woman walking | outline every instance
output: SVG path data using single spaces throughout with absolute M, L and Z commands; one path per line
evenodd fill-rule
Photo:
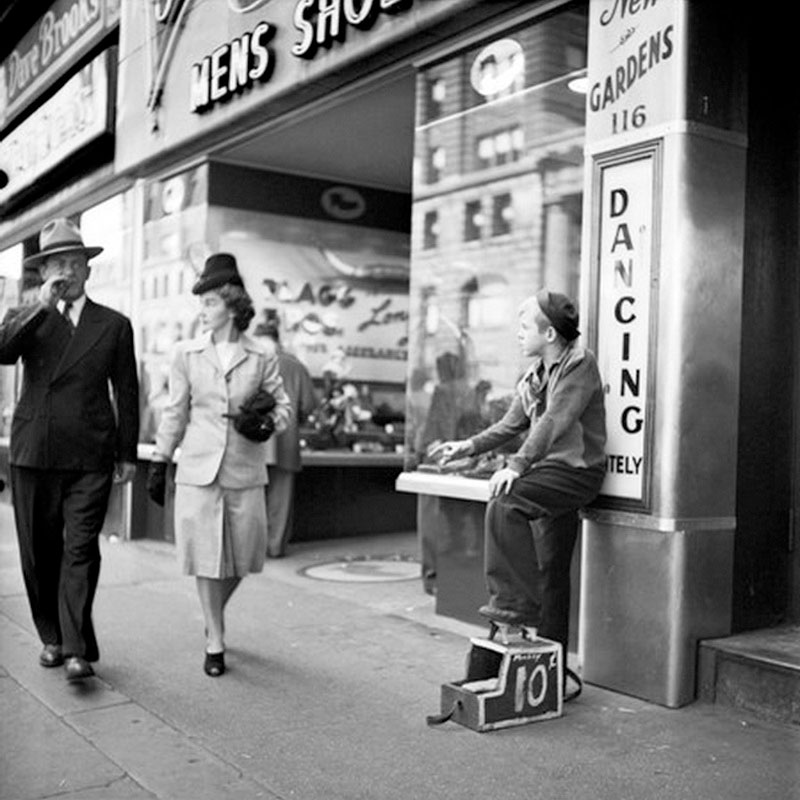
M 244 286 L 234 256 L 222 252 L 207 258 L 202 274 L 191 291 L 200 297 L 202 336 L 175 345 L 169 374 L 169 400 L 164 409 L 156 436 L 155 450 L 147 487 L 154 500 L 163 504 L 167 464 L 180 445 L 175 482 L 175 546 L 182 572 L 195 577 L 206 628 L 205 673 L 215 678 L 225 673 L 224 614 L 226 605 L 244 575 L 262 571 L 267 545 L 267 522 L 264 486 L 268 483 L 266 441 L 273 431 L 284 430 L 291 415 L 290 404 L 279 374 L 277 358 L 244 333 L 254 315 L 253 303 Z

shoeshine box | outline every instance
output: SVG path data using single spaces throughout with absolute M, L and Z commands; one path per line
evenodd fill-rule
M 443 684 L 441 688 L 441 707 L 443 715 L 452 713 L 449 719 L 478 732 L 482 732 L 556 718 L 563 714 L 563 669 L 560 644 L 543 638 L 521 638 L 504 642 L 489 639 L 473 638 L 467 664 L 467 674 L 464 680 Z

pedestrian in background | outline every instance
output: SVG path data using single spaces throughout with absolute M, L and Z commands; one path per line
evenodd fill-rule
M 268 465 L 267 503 L 268 529 L 267 556 L 271 558 L 280 558 L 286 555 L 286 546 L 293 534 L 293 516 L 296 475 L 302 469 L 299 428 L 316 408 L 318 403 L 310 373 L 300 360 L 281 346 L 278 325 L 271 324 L 264 327 L 264 334 L 274 342 L 279 362 L 279 369 L 292 409 L 292 416 L 286 428 L 274 437 L 274 454 Z
M 245 333 L 254 315 L 253 303 L 243 284 L 234 256 L 222 252 L 207 258 L 203 272 L 191 291 L 200 297 L 201 337 L 176 343 L 173 351 L 169 377 L 169 400 L 164 408 L 156 436 L 155 451 L 148 478 L 148 492 L 157 503 L 164 504 L 167 464 L 180 445 L 175 482 L 175 544 L 182 573 L 194 576 L 206 627 L 206 646 L 203 667 L 206 674 L 215 678 L 225 673 L 225 607 L 244 576 L 262 571 L 267 545 L 267 518 L 264 486 L 267 482 L 266 452 L 269 435 L 286 427 L 292 411 L 280 377 L 277 358 Z
M 14 411 L 10 440 L 10 478 L 22 569 L 33 619 L 43 647 L 39 660 L 44 667 L 64 666 L 68 680 L 81 680 L 95 674 L 92 665 L 100 656 L 91 615 L 100 572 L 101 556 L 98 539 L 108 507 L 112 483 L 129 481 L 135 475 L 139 421 L 138 383 L 131 323 L 123 314 L 90 300 L 84 290 L 91 272 L 88 261 L 103 251 L 101 247 L 85 247 L 78 227 L 64 217 L 47 222 L 40 234 L 40 252 L 25 259 L 25 267 L 38 267 L 43 281 L 35 304 L 9 310 L 0 327 L 0 363 L 14 364 L 21 358 L 24 370 L 21 395 Z
M 536 626 L 540 635 L 561 643 L 565 656 L 568 643 L 571 558 L 577 535 L 577 510 L 592 501 L 599 493 L 605 472 L 604 450 L 606 435 L 603 386 L 593 352 L 578 346 L 578 314 L 573 303 L 563 294 L 542 289 L 520 306 L 518 338 L 523 356 L 535 359 L 518 384 L 513 402 L 501 420 L 472 438 L 442 443 L 430 454 L 446 461 L 491 450 L 525 431 L 526 435 L 520 447 L 489 480 L 490 498 L 485 515 L 485 575 L 490 602 L 478 611 L 495 622 Z

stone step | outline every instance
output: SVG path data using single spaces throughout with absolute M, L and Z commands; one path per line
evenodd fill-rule
M 745 710 L 766 719 L 800 725 L 800 625 L 795 624 L 743 633 L 724 638 L 704 640 L 699 644 L 698 699 Z

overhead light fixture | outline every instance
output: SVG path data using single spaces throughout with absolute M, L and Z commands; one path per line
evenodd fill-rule
M 588 79 L 585 75 L 571 80 L 566 84 L 569 90 L 575 93 L 582 94 L 586 94 L 588 90 Z

